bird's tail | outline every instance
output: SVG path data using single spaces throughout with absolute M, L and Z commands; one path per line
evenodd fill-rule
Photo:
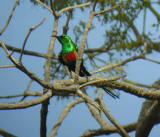
M 110 90 L 106 87 L 101 87 L 107 94 L 114 98 L 114 99 L 119 98 L 119 94 L 117 94 Z M 91 75 L 82 64 L 80 72 L 80 76 L 91 76 Z
M 117 94 L 110 90 L 105 87 L 102 87 L 103 90 L 109 95 L 115 99 L 119 98 L 119 94 Z

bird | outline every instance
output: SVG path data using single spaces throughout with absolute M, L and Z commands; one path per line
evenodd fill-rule
M 59 62 L 68 67 L 69 71 L 71 72 L 75 72 L 76 65 L 76 61 L 78 54 L 78 48 L 76 44 L 72 41 L 71 37 L 65 34 L 64 34 L 57 36 L 58 35 L 53 35 L 53 37 L 56 37 L 62 46 L 62 48 L 58 56 L 58 58 Z M 80 67 L 79 77 L 80 76 L 82 77 L 87 76 L 91 76 L 91 75 L 87 70 L 83 63 L 83 59 Z M 105 92 L 109 94 L 111 97 L 115 98 L 119 98 L 119 95 L 115 94 L 117 93 L 114 93 L 105 87 L 100 87 L 103 88 Z

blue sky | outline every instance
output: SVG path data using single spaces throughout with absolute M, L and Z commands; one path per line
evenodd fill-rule
M 37 24 L 45 17 L 46 21 L 39 28 L 32 32 L 26 45 L 26 49 L 44 53 L 46 54 L 50 39 L 53 21 L 53 18 L 48 11 L 44 9 L 39 6 L 35 6 L 28 1 L 30 0 L 23 0 L 17 8 L 7 29 L 4 33 L 0 38 L 3 42 L 12 45 L 16 47 L 21 48 L 26 35 L 30 27 Z M 0 128 L 3 128 L 12 133 L 20 137 L 34 137 L 39 136 L 40 114 L 40 105 L 38 105 L 33 107 L 25 109 L 19 110 L 0 111 Z M 122 124 L 125 124 L 136 121 L 140 110 L 141 104 L 145 100 L 121 91 L 121 95 L 119 100 L 115 100 L 111 98 L 107 95 L 104 95 L 104 100 L 110 110 L 111 114 Z M 58 132 L 57 137 L 64 137 L 68 136 L 72 137 L 79 136 L 87 129 L 95 129 L 99 128 L 99 126 L 90 114 L 85 105 L 79 105 L 73 108 L 69 115 L 67 116 Z M 13 67 L 9 69 L 0 69 L 0 95 L 11 95 L 23 92 L 26 88 L 29 78 L 21 72 Z M 140 60 L 129 63 L 126 67 L 127 74 L 127 78 L 131 80 L 146 84 L 152 84 L 155 80 L 159 78 L 160 66 L 156 64 L 145 61 Z M 59 115 L 63 109 L 72 98 L 68 100 L 67 99 L 58 101 L 55 97 L 50 100 L 48 119 L 47 123 L 48 127 L 48 133 L 50 132 Z M 29 56 L 23 55 L 23 61 L 24 65 L 30 70 L 35 73 L 40 77 L 43 78 L 43 68 L 45 60 L 40 58 Z M 94 47 L 103 43 L 103 35 L 104 29 L 94 20 L 97 28 L 89 33 L 88 40 Z M 0 29 L 3 27 L 6 21 L 15 1 L 3 0 L 0 5 Z M 75 16 L 75 20 L 70 23 L 70 29 L 72 30 L 74 26 L 81 19 L 87 22 L 88 16 L 86 12 L 86 15 L 78 14 Z M 6 57 L 4 51 L 0 47 L 0 65 L 6 65 L 11 63 Z M 159 129 L 160 127 L 158 124 L 151 132 L 150 136 L 155 137 L 159 137 L 160 135 Z M 42 91 L 42 87 L 40 87 L 35 81 L 31 87 L 32 91 L 38 90 Z M 64 22 L 64 17 L 62 16 L 59 22 L 59 30 L 58 34 L 62 34 L 62 26 Z M 153 52 L 149 57 L 156 60 L 160 60 L 160 54 Z M 60 50 L 58 41 L 56 44 L 55 49 L 57 52 Z M 115 134 L 114 135 L 110 135 L 110 137 L 119 137 L 119 135 Z M 17 53 L 14 53 L 14 57 L 17 58 L 19 57 Z M 94 93 L 90 92 L 88 93 L 92 96 L 95 97 Z M 18 101 L 18 99 L 10 99 L 10 101 Z M 72 31 L 69 31 L 69 35 L 73 36 Z M 137 20 L 136 25 L 140 24 Z M 132 133 L 129 135 L 134 136 L 134 134 Z M 7 100 L 0 100 L 2 102 Z

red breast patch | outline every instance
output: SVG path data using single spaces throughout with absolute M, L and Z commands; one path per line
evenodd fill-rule
M 76 59 L 76 53 L 77 52 L 73 51 L 69 53 L 68 53 L 63 56 L 64 61 L 69 62 L 75 61 Z

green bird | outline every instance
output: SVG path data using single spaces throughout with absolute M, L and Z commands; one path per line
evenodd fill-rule
M 68 35 L 63 34 L 59 36 L 54 36 L 52 37 L 56 37 L 61 44 L 62 45 L 62 49 L 60 53 L 59 54 L 58 58 L 61 63 L 66 66 L 67 66 L 70 72 L 72 71 L 75 72 L 76 65 L 76 61 L 78 54 L 78 47 L 76 45 Z M 82 61 L 79 74 L 81 77 L 86 76 L 91 76 L 91 75 L 86 69 L 83 64 L 83 61 Z M 119 95 L 117 95 L 109 90 L 105 87 L 102 87 L 106 93 L 108 93 L 111 97 L 115 98 L 119 98 Z

